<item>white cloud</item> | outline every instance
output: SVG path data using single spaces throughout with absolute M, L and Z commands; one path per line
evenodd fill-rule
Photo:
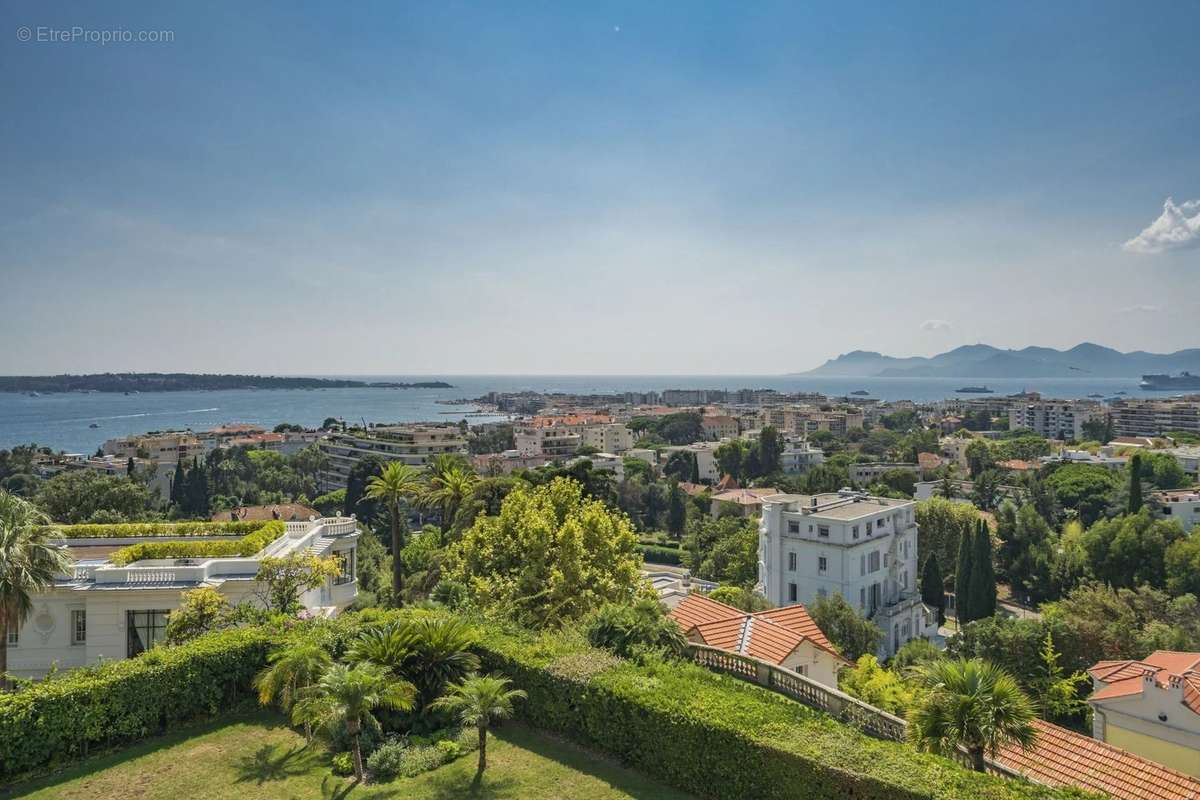
M 1140 303 L 1118 309 L 1118 313 L 1126 314 L 1133 313 L 1156 313 L 1162 310 L 1163 306 L 1157 305 Z
M 924 331 L 942 331 L 949 330 L 953 327 L 950 322 L 944 320 L 934 319 L 929 319 L 921 323 L 920 328 Z
M 1178 205 L 1171 198 L 1167 198 L 1160 216 L 1134 238 L 1124 243 L 1123 248 L 1128 252 L 1152 254 L 1200 246 L 1200 200 L 1188 201 Z

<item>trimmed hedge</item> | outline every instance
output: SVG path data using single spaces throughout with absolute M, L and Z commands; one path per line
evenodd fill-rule
M 642 554 L 644 560 L 649 564 L 682 565 L 683 561 L 683 550 L 679 548 L 661 546 L 657 545 L 639 544 L 636 549 Z
M 15 693 L 0 693 L 0 778 L 6 778 L 86 754 L 90 748 L 130 742 L 162 732 L 175 723 L 213 715 L 252 694 L 251 680 L 264 664 L 275 634 L 264 628 L 242 628 L 210 634 L 178 647 L 155 648 L 138 657 L 70 671 Z
M 201 521 L 170 523 L 135 523 L 101 524 L 50 525 L 44 527 L 68 539 L 209 536 L 244 536 L 278 520 L 238 521 L 219 522 Z
M 273 520 L 263 523 L 259 523 L 259 527 L 239 540 L 185 541 L 150 541 L 124 547 L 111 554 L 110 559 L 117 567 L 145 559 L 237 557 L 253 556 L 286 532 L 286 524 L 281 521 Z
M 536 637 L 491 629 L 478 649 L 486 669 L 504 673 L 529 694 L 519 713 L 534 726 L 551 731 L 618 758 L 641 771 L 702 798 L 756 797 L 771 800 L 808 800 L 818 798 L 854 798 L 858 800 L 915 800 L 919 798 L 1052 799 L 1089 796 L 1074 789 L 1060 789 L 975 773 L 947 759 L 919 752 L 907 744 L 876 740 L 821 713 L 753 685 L 688 664 L 617 664 L 598 658 L 595 670 L 581 669 L 577 661 L 597 652 L 559 637 Z M 564 662 L 573 662 L 570 669 L 557 668 Z

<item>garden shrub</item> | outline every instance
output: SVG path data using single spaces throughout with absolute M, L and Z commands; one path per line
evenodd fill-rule
M 518 705 L 518 714 L 531 724 L 610 755 L 651 776 L 702 798 L 753 797 L 769 800 L 806 800 L 818 798 L 854 798 L 858 800 L 903 800 L 926 798 L 1046 799 L 1085 796 L 1075 790 L 1047 787 L 973 772 L 948 759 L 921 752 L 904 743 L 876 740 L 821 713 L 748 683 L 682 662 L 619 663 L 597 672 L 563 670 L 560 665 L 588 649 L 569 637 L 532 634 L 492 627 L 477 648 L 486 669 L 508 675 L 529 697 Z
M 286 532 L 286 525 L 283 521 L 272 520 L 262 524 L 256 529 L 238 540 L 164 541 L 148 541 L 124 547 L 111 554 L 110 559 L 116 566 L 123 566 L 144 559 L 210 558 L 225 557 L 249 557 L 258 553 Z
M 652 566 L 656 564 L 665 565 L 682 565 L 684 552 L 681 548 L 648 544 L 637 544 L 637 549 L 648 564 Z
M 367 769 L 373 781 L 390 781 L 399 776 L 403 757 L 409 745 L 402 739 L 394 738 L 380 745 L 366 760 Z
M 208 634 L 181 646 L 152 649 L 139 657 L 61 673 L 53 679 L 38 682 L 17 693 L 0 693 L 0 779 L 86 754 L 90 748 L 134 741 L 160 732 L 177 723 L 215 714 L 254 694 L 250 681 L 263 666 L 275 634 L 264 628 L 249 627 Z
M 340 752 L 333 755 L 331 761 L 331 766 L 333 774 L 344 777 L 354 774 L 354 763 L 353 754 L 349 752 Z

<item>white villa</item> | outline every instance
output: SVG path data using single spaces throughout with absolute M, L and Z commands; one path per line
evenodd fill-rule
M 74 559 L 73 574 L 60 576 L 53 589 L 34 597 L 33 610 L 20 627 L 10 626 L 7 643 L 9 672 L 19 677 L 41 677 L 55 665 L 65 669 L 134 656 L 162 641 L 168 614 L 179 606 L 183 591 L 210 586 L 225 594 L 233 605 L 247 600 L 262 605 L 260 582 L 255 579 L 262 558 L 300 553 L 335 557 L 343 574 L 300 596 L 304 608 L 314 614 L 333 615 L 349 606 L 357 596 L 356 552 L 359 529 L 354 518 L 321 518 L 285 524 L 285 532 L 251 557 L 218 557 L 141 560 L 119 567 L 107 557 L 121 547 L 146 542 L 149 537 L 62 539 Z M 192 535 L 176 537 L 154 536 L 152 541 L 226 541 L 242 537 L 226 535 Z
M 838 492 L 810 496 L 783 494 L 764 497 L 759 536 L 759 582 L 756 589 L 775 605 L 811 604 L 819 597 L 838 593 L 885 632 L 878 654 L 881 658 L 891 657 L 907 640 L 936 636 L 936 616 L 923 605 L 917 588 L 918 564 L 915 502 L 871 496 L 861 492 L 844 489 Z

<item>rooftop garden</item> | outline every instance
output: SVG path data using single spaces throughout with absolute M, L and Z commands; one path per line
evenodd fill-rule
M 274 524 L 277 520 L 261 520 L 257 521 L 203 521 L 94 524 L 51 525 L 45 526 L 66 539 L 147 538 L 167 538 L 213 536 L 245 536 L 256 532 L 266 525 Z
M 110 560 L 119 567 L 141 560 L 156 559 L 242 557 L 249 557 L 258 553 L 286 532 L 286 524 L 278 519 L 255 524 L 255 528 L 240 539 L 232 540 L 164 540 L 143 542 L 123 547 L 110 555 Z

